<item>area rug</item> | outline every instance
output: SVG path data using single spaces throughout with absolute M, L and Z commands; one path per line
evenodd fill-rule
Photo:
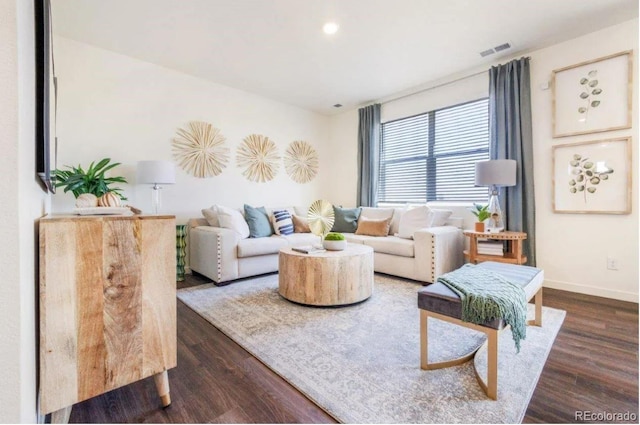
M 419 366 L 419 314 L 416 291 L 422 286 L 400 279 L 376 275 L 374 293 L 367 301 L 347 307 L 333 308 L 306 307 L 287 301 L 278 294 L 278 274 L 240 281 L 221 288 L 208 284 L 179 290 L 177 297 L 302 392 L 338 421 L 345 423 L 512 423 L 521 422 L 551 347 L 566 313 L 560 310 L 543 307 L 543 328 L 529 327 L 520 353 L 516 354 L 510 330 L 502 331 L 499 342 L 499 385 L 497 401 L 488 399 L 477 383 L 472 363 L 433 371 L 422 371 Z M 482 344 L 485 335 L 431 318 L 429 332 L 430 361 L 439 361 L 457 357 Z M 479 364 L 486 363 L 486 350 L 482 349 L 476 357 Z M 533 305 L 529 305 L 529 315 L 533 317 Z

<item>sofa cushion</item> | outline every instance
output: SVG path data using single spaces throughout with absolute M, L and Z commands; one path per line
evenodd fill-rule
M 361 212 L 361 208 L 354 208 L 350 209 L 333 206 L 335 219 L 331 232 L 345 232 L 352 233 L 356 231 L 357 227 L 357 222 Z
M 290 246 L 300 246 L 307 245 L 320 244 L 320 237 L 316 235 L 309 233 L 293 233 L 295 234 L 281 236 L 286 240 Z
M 255 208 L 246 204 L 244 205 L 245 219 L 249 228 L 251 238 L 259 238 L 271 236 L 273 232 L 267 211 L 264 207 Z
M 394 210 L 390 226 L 389 234 L 394 235 L 399 232 L 399 226 L 401 219 L 403 215 L 406 211 L 406 208 L 394 208 Z
M 280 235 L 288 235 L 294 233 L 294 227 L 291 214 L 288 210 L 275 210 L 272 214 L 272 222 L 275 234 Z
M 229 229 L 234 231 L 240 235 L 240 237 L 244 239 L 249 237 L 250 233 L 248 225 L 241 213 L 237 210 L 219 205 L 215 207 L 218 214 L 218 219 L 220 227 Z
M 426 206 L 421 206 L 405 211 L 401 218 L 399 225 L 399 230 L 395 236 L 407 239 L 412 239 L 414 232 L 420 229 L 430 227 L 430 223 L 431 219 L 430 214 L 430 209 Z
M 394 208 L 388 208 L 366 207 L 361 207 L 361 211 L 360 218 L 380 220 L 383 219 L 392 218 L 394 212 Z
M 292 215 L 292 219 L 294 227 L 294 233 L 311 233 L 310 227 L 309 226 L 308 219 L 305 217 L 297 215 L 293 214 L 295 215 Z
M 405 239 L 393 236 L 388 236 L 383 238 L 377 237 L 370 237 L 362 241 L 364 244 L 372 247 L 376 253 L 382 253 L 412 258 L 415 257 L 415 253 L 414 249 L 415 243 L 413 240 Z
M 431 219 L 428 227 L 435 227 L 444 226 L 449 218 L 452 214 L 452 210 L 436 209 L 430 208 L 430 215 Z
M 372 236 L 383 237 L 388 236 L 391 221 L 391 217 L 383 219 L 366 219 L 361 216 L 358 222 L 358 226 L 355 233 L 357 235 L 367 235 Z
M 364 244 L 363 243 L 364 241 L 372 237 L 368 236 L 362 235 L 357 235 L 354 233 L 343 233 L 344 236 L 348 243 Z
M 209 226 L 216 227 L 220 227 L 218 217 L 217 207 L 218 206 L 214 205 L 213 206 L 207 209 L 202 209 L 201 211 L 204 217 L 207 221 Z
M 248 238 L 239 241 L 237 247 L 237 254 L 238 258 L 252 257 L 262 255 L 277 254 L 281 248 L 288 246 L 289 244 L 284 237 L 274 235 L 270 237 L 254 238 Z

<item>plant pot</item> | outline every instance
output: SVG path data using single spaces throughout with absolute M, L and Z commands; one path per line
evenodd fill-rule
M 476 222 L 475 225 L 475 231 L 477 232 L 484 233 L 485 231 L 485 223 L 483 222 Z
M 323 242 L 323 246 L 326 250 L 335 251 L 340 251 L 345 249 L 347 245 L 347 244 L 346 240 L 324 240 Z

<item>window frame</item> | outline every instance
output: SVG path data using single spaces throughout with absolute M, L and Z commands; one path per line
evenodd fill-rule
M 437 199 L 438 186 L 437 177 L 437 160 L 444 158 L 451 158 L 466 155 L 481 155 L 486 153 L 487 161 L 490 156 L 489 105 L 487 96 L 440 108 L 396 119 L 381 123 L 379 136 L 380 144 L 380 154 L 377 179 L 378 183 L 377 205 L 402 205 L 410 203 L 450 203 L 467 204 L 486 201 L 486 193 L 473 199 Z M 460 107 L 485 100 L 487 107 L 487 140 L 486 147 L 479 147 L 462 151 L 453 151 L 436 154 L 436 132 L 438 124 L 436 114 L 442 111 Z M 423 201 L 395 200 L 379 199 L 385 185 L 382 178 L 387 164 L 397 164 L 414 162 L 421 160 L 425 161 L 426 188 Z M 416 118 L 427 116 L 427 129 L 426 154 L 420 154 L 409 157 L 399 158 L 383 161 L 384 143 L 384 129 L 386 125 Z

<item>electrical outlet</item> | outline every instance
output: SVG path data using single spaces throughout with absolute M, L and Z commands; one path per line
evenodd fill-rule
M 611 257 L 607 257 L 607 269 L 610 270 L 618 270 L 618 262 L 616 258 Z

